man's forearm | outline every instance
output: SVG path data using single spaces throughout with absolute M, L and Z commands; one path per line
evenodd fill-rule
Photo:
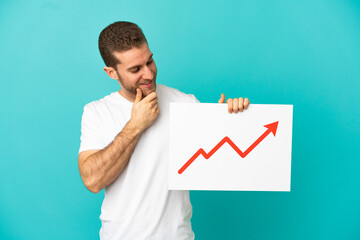
M 111 183 L 119 176 L 125 167 L 129 160 L 140 137 L 143 130 L 142 130 L 134 126 L 130 120 L 123 129 L 108 146 L 101 150 L 93 154 L 86 158 L 82 165 L 82 177 L 84 181 L 85 185 L 90 191 L 94 192 L 98 192 Z

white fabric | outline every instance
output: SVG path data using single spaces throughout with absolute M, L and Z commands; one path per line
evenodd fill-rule
M 100 217 L 102 224 L 100 231 L 100 239 L 130 239 L 183 240 L 194 239 L 194 234 L 191 227 L 192 208 L 189 197 L 189 191 L 167 191 L 168 151 L 169 127 L 169 102 L 199 102 L 194 96 L 157 83 L 158 102 L 160 109 L 160 113 L 152 126 L 143 132 L 127 165 L 117 179 L 110 185 L 105 188 L 105 197 L 102 204 Z M 92 149 L 101 149 L 107 146 L 114 139 L 131 117 L 132 102 L 125 99 L 118 92 L 114 92 L 98 101 L 91 102 L 85 106 L 82 118 L 81 141 L 79 152 Z

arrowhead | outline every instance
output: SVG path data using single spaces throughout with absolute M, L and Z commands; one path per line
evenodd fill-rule
M 270 124 L 266 125 L 263 126 L 269 129 L 267 130 L 271 132 L 274 134 L 275 137 L 279 121 L 275 122 L 274 122 Z

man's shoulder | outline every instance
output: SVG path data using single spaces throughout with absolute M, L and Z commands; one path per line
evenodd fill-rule
M 163 85 L 164 84 L 157 84 L 157 91 L 160 97 L 163 96 L 167 98 L 168 98 L 169 101 L 174 102 L 198 102 L 198 101 L 194 95 L 185 93 L 177 89 Z

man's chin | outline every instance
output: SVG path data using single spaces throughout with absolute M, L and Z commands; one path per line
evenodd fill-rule
M 140 86 L 141 91 L 142 89 L 143 96 L 146 96 L 150 94 L 151 93 L 156 91 L 156 85 L 154 82 L 151 87 L 147 88 L 149 87 L 144 87 Z

